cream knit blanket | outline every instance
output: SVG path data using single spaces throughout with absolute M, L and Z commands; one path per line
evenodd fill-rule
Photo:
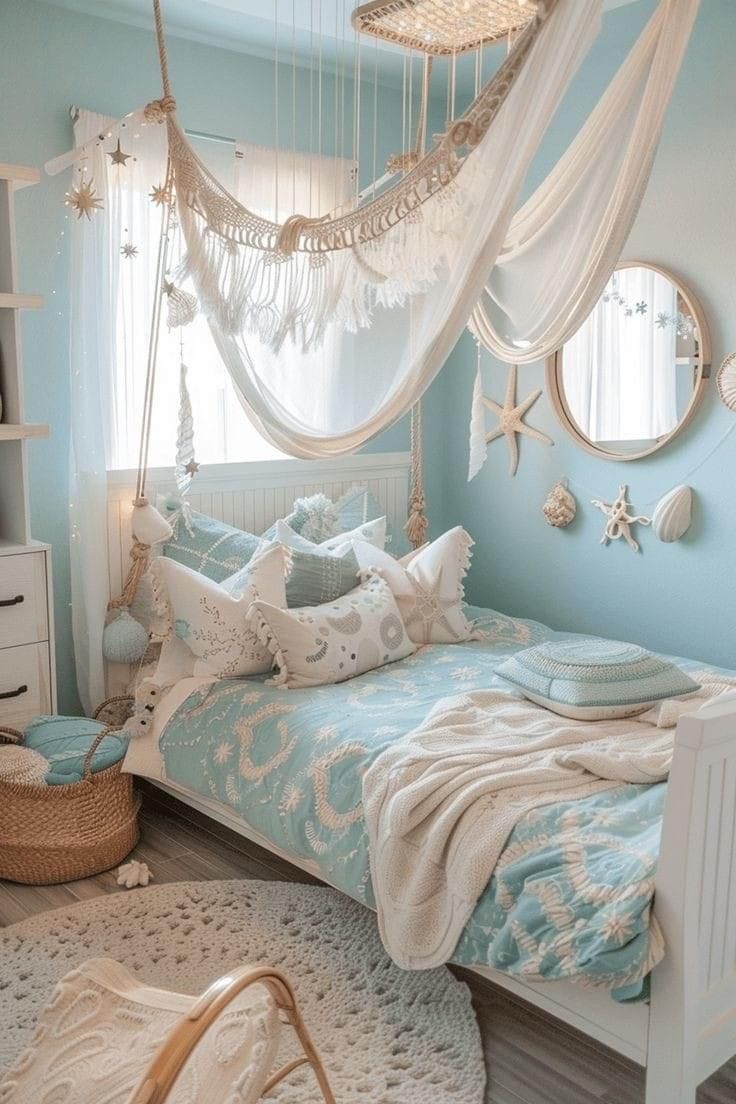
M 536 807 L 581 797 L 624 783 L 653 783 L 667 778 L 673 754 L 674 734 L 672 711 L 660 720 L 661 706 L 639 717 L 601 723 L 569 720 L 508 692 L 489 688 L 441 700 L 409 738 L 381 753 L 363 778 L 363 800 L 370 845 L 370 864 L 381 935 L 386 949 L 397 964 L 406 969 L 429 969 L 449 960 L 516 823 Z M 693 711 L 725 686 L 704 686 L 689 707 Z

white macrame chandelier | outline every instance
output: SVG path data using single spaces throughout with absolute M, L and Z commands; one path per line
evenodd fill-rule
M 409 50 L 414 50 L 434 56 L 452 56 L 474 50 L 518 33 L 545 7 L 543 0 L 413 0 L 373 0 L 356 8 L 352 18 L 353 26 L 360 32 Z

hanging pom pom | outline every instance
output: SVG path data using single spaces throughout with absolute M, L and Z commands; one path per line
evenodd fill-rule
M 188 490 L 198 466 L 194 458 L 194 425 L 191 401 L 187 385 L 187 368 L 182 359 L 180 366 L 179 397 L 178 427 L 177 432 L 176 446 L 175 479 L 179 493 L 183 496 Z
M 469 459 L 468 482 L 472 480 L 482 467 L 487 457 L 487 444 L 486 439 L 482 381 L 480 359 L 480 343 L 477 341 L 477 369 L 473 392 L 470 425 Z
M 148 645 L 148 634 L 144 627 L 134 620 L 126 610 L 122 610 L 104 629 L 102 643 L 103 656 L 110 662 L 125 664 L 138 662 L 144 655 Z

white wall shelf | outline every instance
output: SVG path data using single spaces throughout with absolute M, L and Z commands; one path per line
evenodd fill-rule
M 43 424 L 24 424 L 0 423 L 0 441 L 21 440 L 36 438 L 48 438 L 50 435 L 50 426 Z
M 21 729 L 37 714 L 55 712 L 56 706 L 51 559 L 50 546 L 34 541 L 31 536 L 28 479 L 27 441 L 50 436 L 48 425 L 26 423 L 24 416 L 20 310 L 43 308 L 42 296 L 17 292 L 17 254 L 15 224 L 15 192 L 39 181 L 38 169 L 24 166 L 0 164 L 0 341 L 0 394 L 4 403 L 0 423 L 0 722 Z
M 39 295 L 19 293 L 0 292 L 0 309 L 9 309 L 13 310 L 30 309 L 41 309 L 44 304 L 43 297 Z

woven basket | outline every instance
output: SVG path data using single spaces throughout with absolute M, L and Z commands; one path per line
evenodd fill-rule
M 91 772 L 92 758 L 108 728 L 95 738 L 84 760 L 82 781 L 63 785 L 23 785 L 0 781 L 0 878 L 28 884 L 42 885 L 76 880 L 115 867 L 136 845 L 139 838 L 138 815 L 141 798 L 134 793 L 132 776 L 121 772 L 121 762 L 99 772 Z M 22 744 L 23 735 L 15 730 L 0 727 L 0 742 Z

